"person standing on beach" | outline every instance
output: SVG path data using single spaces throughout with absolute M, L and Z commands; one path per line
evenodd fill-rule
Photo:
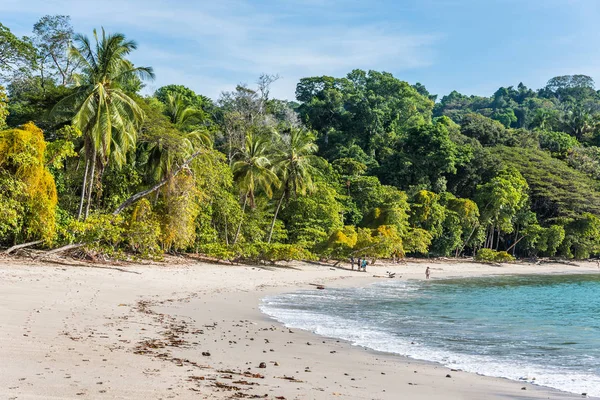
M 426 269 L 425 273 L 426 277 L 426 279 L 430 279 L 430 268 L 429 265 Z
M 350 258 L 351 265 L 351 269 L 354 270 L 354 258 L 352 255 Z

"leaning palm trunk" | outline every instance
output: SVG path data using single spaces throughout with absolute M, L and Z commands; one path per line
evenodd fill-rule
M 274 226 L 276 222 L 277 217 L 280 210 L 281 205 L 285 195 L 285 191 L 281 196 L 278 202 L 277 208 L 276 208 L 274 216 L 271 224 L 270 231 L 268 238 L 268 242 L 269 244 L 271 243 L 272 235 L 274 230 Z
M 89 159 L 87 159 L 86 162 L 85 172 L 83 178 L 82 191 L 81 195 L 79 208 L 78 213 L 78 221 L 79 219 L 80 221 L 83 210 L 83 206 L 86 192 L 87 174 L 88 176 L 89 166 Z
M 248 194 L 247 192 L 246 195 L 244 197 L 244 201 L 242 209 L 242 215 L 236 231 L 236 233 L 232 244 L 235 245 L 237 242 L 241 228 L 245 214 L 245 209 L 247 204 Z

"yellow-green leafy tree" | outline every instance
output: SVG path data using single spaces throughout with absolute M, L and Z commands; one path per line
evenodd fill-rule
M 152 209 L 150 202 L 146 199 L 142 199 L 136 205 L 127 223 L 126 230 L 127 242 L 132 251 L 144 257 L 153 256 L 158 256 L 160 253 L 159 241 L 161 232 L 159 223 Z
M 344 227 L 343 229 L 338 229 L 333 232 L 328 239 L 327 246 L 330 253 L 334 258 L 342 258 L 351 255 L 358 239 L 358 235 L 354 226 L 349 225 Z
M 57 194 L 54 178 L 46 167 L 45 160 L 46 143 L 42 131 L 32 123 L 28 123 L 18 128 L 5 130 L 0 132 L 0 216 L 0 241 L 13 241 L 39 239 L 49 242 L 54 238 L 56 230 L 56 216 Z
M 196 230 L 195 221 L 200 209 L 198 203 L 199 193 L 196 187 L 196 183 L 193 176 L 189 173 L 180 173 L 174 177 L 163 187 L 161 195 L 161 200 L 157 211 L 160 216 L 161 232 L 161 242 L 162 246 L 165 251 L 179 250 L 185 250 L 193 245 L 196 237 Z
M 5 128 L 6 124 L 6 119 L 8 115 L 8 98 L 6 94 L 5 89 L 1 84 L 0 86 L 0 130 Z

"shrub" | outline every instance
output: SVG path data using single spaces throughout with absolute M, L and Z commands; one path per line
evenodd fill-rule
M 126 239 L 129 246 L 132 251 L 139 254 L 143 257 L 158 258 L 161 254 L 161 250 L 159 245 L 159 241 L 161 232 L 159 223 L 156 219 L 152 211 L 150 203 L 147 199 L 142 199 L 137 204 L 126 226 Z
M 274 243 L 270 244 L 259 244 L 259 258 L 263 261 L 268 261 L 272 263 L 279 261 L 306 260 L 316 258 L 309 251 L 300 246 L 289 244 Z
M 475 256 L 475 260 L 479 261 L 488 262 L 507 262 L 514 261 L 514 257 L 505 251 L 497 251 L 490 249 L 485 249 L 485 248 L 478 251 Z
M 411 228 L 407 233 L 404 238 L 404 249 L 407 253 L 422 254 L 427 254 L 432 241 L 433 235 L 429 232 L 423 229 L 417 228 Z
M 236 254 L 231 247 L 229 247 L 222 243 L 210 243 L 199 246 L 199 252 L 209 257 L 215 258 L 219 260 L 230 260 L 235 258 Z
M 515 258 L 511 255 L 505 251 L 497 251 L 495 255 L 494 261 L 499 262 L 510 262 L 515 260 Z
M 81 243 L 85 244 L 84 248 L 89 251 L 93 251 L 111 256 L 122 256 L 119 247 L 123 240 L 125 231 L 122 216 L 97 214 L 89 216 L 85 221 L 72 220 L 67 229 L 69 233 L 69 241 L 73 243 Z
M 324 253 L 335 258 L 344 258 L 349 256 L 357 242 L 358 236 L 354 226 L 346 226 L 342 229 L 335 230 L 330 236 L 327 242 L 327 248 Z
M 204 245 L 202 248 L 205 254 L 216 257 L 220 255 L 224 258 L 236 258 L 236 260 L 257 263 L 266 261 L 273 263 L 280 261 L 305 260 L 312 260 L 317 258 L 311 252 L 300 246 L 292 244 L 271 243 L 271 244 L 262 242 L 252 244 L 246 243 L 233 246 L 228 248 L 224 246 L 219 247 L 217 244 L 209 245 Z M 206 250 L 212 251 L 211 254 Z

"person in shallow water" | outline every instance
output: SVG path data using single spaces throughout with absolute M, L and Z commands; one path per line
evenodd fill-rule
M 426 277 L 426 279 L 429 279 L 430 277 L 430 269 L 429 265 L 426 269 L 425 273 Z

